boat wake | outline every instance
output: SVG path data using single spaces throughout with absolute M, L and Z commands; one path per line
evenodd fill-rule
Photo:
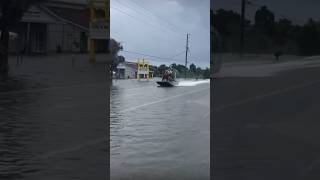
M 175 86 L 196 86 L 200 84 L 203 84 L 210 83 L 210 79 L 206 80 L 198 80 L 190 81 L 192 80 L 186 81 L 179 81 L 179 84 Z

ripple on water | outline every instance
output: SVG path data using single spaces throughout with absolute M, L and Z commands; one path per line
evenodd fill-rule
M 122 93 L 132 93 L 132 97 L 128 94 L 124 96 L 121 95 L 111 96 L 111 103 L 117 104 L 116 108 L 111 108 L 112 115 L 111 124 L 111 140 L 112 144 L 111 149 L 111 171 L 114 177 L 120 177 L 127 173 L 129 178 L 130 175 L 141 175 L 144 171 L 144 178 L 155 174 L 155 169 L 162 175 L 169 172 L 174 176 L 182 177 L 184 176 L 169 169 L 175 169 L 176 172 L 180 172 L 186 169 L 191 172 L 200 172 L 208 173 L 199 177 L 208 177 L 209 171 L 204 170 L 204 165 L 209 166 L 209 133 L 199 133 L 208 131 L 209 123 L 209 119 L 203 119 L 203 114 L 207 113 L 209 105 L 208 96 L 209 98 L 209 87 L 207 92 L 203 90 L 203 94 L 189 94 L 185 96 L 178 96 L 174 99 L 161 101 L 169 97 L 183 94 L 189 91 L 197 91 L 197 86 L 192 87 L 162 88 L 152 88 L 140 91 L 134 90 L 127 91 L 122 89 Z M 145 106 L 128 111 L 119 112 L 124 109 L 156 101 L 160 102 Z M 193 142 L 187 146 L 189 140 Z M 198 86 L 206 86 L 205 83 Z M 122 114 L 118 117 L 117 113 Z M 193 156 L 197 158 L 189 158 Z

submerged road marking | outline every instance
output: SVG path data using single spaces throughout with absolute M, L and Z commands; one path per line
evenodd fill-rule
M 47 159 L 58 155 L 61 154 L 73 152 L 78 150 L 104 142 L 108 140 L 107 138 L 101 138 L 90 141 L 86 141 L 88 142 L 75 146 L 72 146 L 72 147 L 54 151 L 49 152 L 39 155 L 33 157 L 30 161 L 33 160 Z M 176 95 L 166 98 L 156 101 L 149 103 L 144 104 L 139 106 L 134 106 L 136 107 L 126 109 L 120 112 L 126 112 L 130 111 L 143 107 L 159 103 L 172 100 L 173 99 L 187 95 L 203 91 L 209 89 L 209 87 L 194 91 L 193 91 L 177 95 Z M 11 169 L 12 167 L 1 168 L 0 170 L 3 171 Z M 204 115 L 203 118 L 206 118 L 209 114 L 210 116 L 210 112 Z
M 127 91 L 130 90 L 141 89 L 141 87 L 134 87 L 136 88 L 131 88 L 125 89 L 127 88 L 121 88 Z M 154 88 L 154 86 L 150 85 L 149 84 L 146 88 L 146 86 L 143 87 L 143 89 L 150 88 Z M 148 86 L 149 86 L 150 87 L 148 87 Z
M 209 87 L 206 88 L 205 88 L 195 91 L 193 91 L 185 93 L 172 96 L 155 101 L 148 103 L 143 104 L 138 106 L 133 107 L 118 111 L 121 112 L 126 112 L 131 111 L 144 107 L 151 105 L 156 104 L 167 101 L 169 101 L 176 98 L 191 94 L 203 91 L 209 89 Z
M 91 146 L 104 142 L 108 140 L 107 138 L 99 138 L 101 139 L 92 140 L 94 141 L 89 141 L 85 143 L 68 148 L 65 149 L 48 152 L 40 155 L 37 155 L 27 160 L 22 162 L 23 164 L 27 162 L 26 161 L 32 164 L 31 161 L 44 159 L 48 159 L 49 158 L 57 155 L 74 151 L 90 146 Z M 0 168 L 0 172 L 3 171 L 8 171 L 15 168 L 13 165 L 12 167 L 8 167 Z M 18 164 L 17 166 L 19 166 Z
M 317 80 L 301 84 L 294 86 L 293 86 L 286 88 L 273 91 L 265 94 L 252 97 L 246 99 L 233 103 L 232 103 L 215 108 L 212 109 L 212 111 L 216 111 L 216 112 L 224 110 L 230 108 L 238 106 L 244 104 L 249 103 L 254 101 L 263 99 L 264 98 L 276 95 L 298 89 L 313 85 L 319 83 L 320 83 L 320 80 Z

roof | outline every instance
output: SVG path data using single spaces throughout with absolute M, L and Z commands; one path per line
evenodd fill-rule
M 131 62 L 125 62 L 123 63 L 119 63 L 117 67 L 117 69 L 126 69 L 124 68 L 128 67 L 134 70 L 137 70 L 137 63 Z
M 137 67 L 137 63 L 131 62 L 126 62 L 126 64 L 127 66 L 132 68 L 133 69 L 137 70 L 138 68 Z
M 48 4 L 46 4 L 45 7 L 55 14 L 61 18 L 71 22 L 87 29 L 89 29 L 90 16 L 90 12 L 88 8 L 86 7 L 85 7 L 82 9 L 78 8 L 64 7 L 59 7 Z

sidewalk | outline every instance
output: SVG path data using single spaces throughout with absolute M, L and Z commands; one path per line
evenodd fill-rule
M 282 62 L 280 61 L 279 63 L 262 61 L 256 60 L 258 61 L 248 61 L 238 62 L 226 63 L 222 64 L 221 72 L 214 74 L 214 78 L 221 77 L 263 77 L 272 76 L 279 72 L 295 69 L 305 68 L 310 67 L 316 67 L 320 66 L 320 57 L 318 56 L 313 56 L 295 60 Z

